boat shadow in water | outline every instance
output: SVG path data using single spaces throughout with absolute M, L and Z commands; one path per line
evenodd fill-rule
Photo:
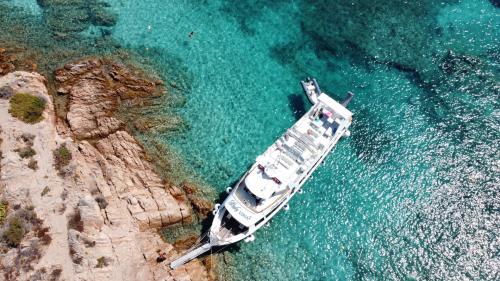
M 288 95 L 288 101 L 289 107 L 292 111 L 293 115 L 296 120 L 298 120 L 307 112 L 306 107 L 306 102 L 304 98 L 304 94 L 292 94 Z

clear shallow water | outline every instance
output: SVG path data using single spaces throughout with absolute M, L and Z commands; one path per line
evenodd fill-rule
M 117 15 L 117 24 L 109 28 L 113 39 L 149 58 L 166 65 L 164 75 L 187 88 L 185 105 L 180 108 L 166 107 L 160 114 L 179 113 L 190 127 L 187 131 L 149 136 L 170 145 L 184 157 L 187 166 L 220 192 L 239 177 L 261 152 L 289 127 L 309 106 L 303 97 L 298 81 L 307 76 L 315 76 L 326 92 L 339 100 L 349 89 L 357 93 L 350 109 L 355 113 L 351 138 L 343 140 L 304 187 L 305 193 L 292 199 L 290 212 L 278 214 L 269 227 L 260 230 L 254 243 L 240 245 L 230 265 L 234 280 L 494 280 L 500 278 L 500 237 L 500 166 L 498 149 L 500 142 L 499 76 L 500 10 L 487 1 L 423 1 L 408 3 L 393 1 L 275 1 L 144 1 L 108 0 L 109 10 Z M 96 28 L 92 26 L 82 34 L 90 36 Z M 33 7 L 28 0 L 23 7 Z

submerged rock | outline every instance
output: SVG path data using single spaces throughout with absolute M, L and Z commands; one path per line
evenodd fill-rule
M 459 55 L 452 51 L 453 50 L 448 50 L 446 56 L 442 59 L 442 63 L 440 65 L 441 70 L 448 75 L 463 76 L 467 75 L 471 72 L 476 71 L 481 63 L 480 59 L 476 57 L 468 55 Z
M 86 30 L 90 25 L 101 26 L 115 26 L 117 17 L 107 9 L 108 5 L 104 2 L 93 0 L 36 0 L 44 12 L 44 19 L 53 32 L 56 39 L 67 39 L 71 38 L 71 35 Z
M 191 203 L 193 207 L 193 208 L 202 218 L 206 218 L 209 215 L 213 208 L 213 203 L 207 200 L 201 196 L 200 192 L 200 188 L 193 183 L 186 181 L 184 181 L 181 185 L 181 186 L 186 193 L 187 197 Z
M 62 68 L 57 70 L 55 78 L 59 83 L 58 92 L 67 95 L 69 99 L 67 120 L 72 131 L 78 139 L 91 139 L 105 137 L 123 128 L 125 124 L 113 116 L 123 102 L 126 101 L 131 104 L 140 104 L 142 99 L 158 96 L 163 89 L 157 86 L 157 82 L 146 80 L 141 73 L 131 71 L 123 65 L 104 59 L 87 59 L 66 65 Z
M 186 237 L 178 240 L 173 243 L 173 247 L 178 251 L 182 252 L 187 250 L 191 248 L 194 244 L 195 245 L 198 239 L 198 235 L 191 234 L 193 235 L 189 235 Z

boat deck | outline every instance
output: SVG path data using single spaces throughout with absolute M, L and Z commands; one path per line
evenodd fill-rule
M 269 209 L 279 204 L 285 196 L 295 191 L 296 189 L 317 165 L 319 160 L 326 155 L 343 133 L 350 123 L 350 112 L 333 100 L 325 95 L 321 95 L 315 105 L 271 146 L 261 155 L 257 158 L 256 162 L 237 185 L 233 196 L 243 208 L 239 208 L 237 212 L 229 207 L 229 211 L 235 215 L 238 220 L 244 220 L 245 217 L 252 218 L 246 225 L 258 218 Z

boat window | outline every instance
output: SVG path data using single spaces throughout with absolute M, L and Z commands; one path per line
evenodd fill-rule
M 244 192 L 245 191 L 255 200 L 257 204 L 259 204 L 261 199 L 256 196 L 245 186 L 244 188 Z

